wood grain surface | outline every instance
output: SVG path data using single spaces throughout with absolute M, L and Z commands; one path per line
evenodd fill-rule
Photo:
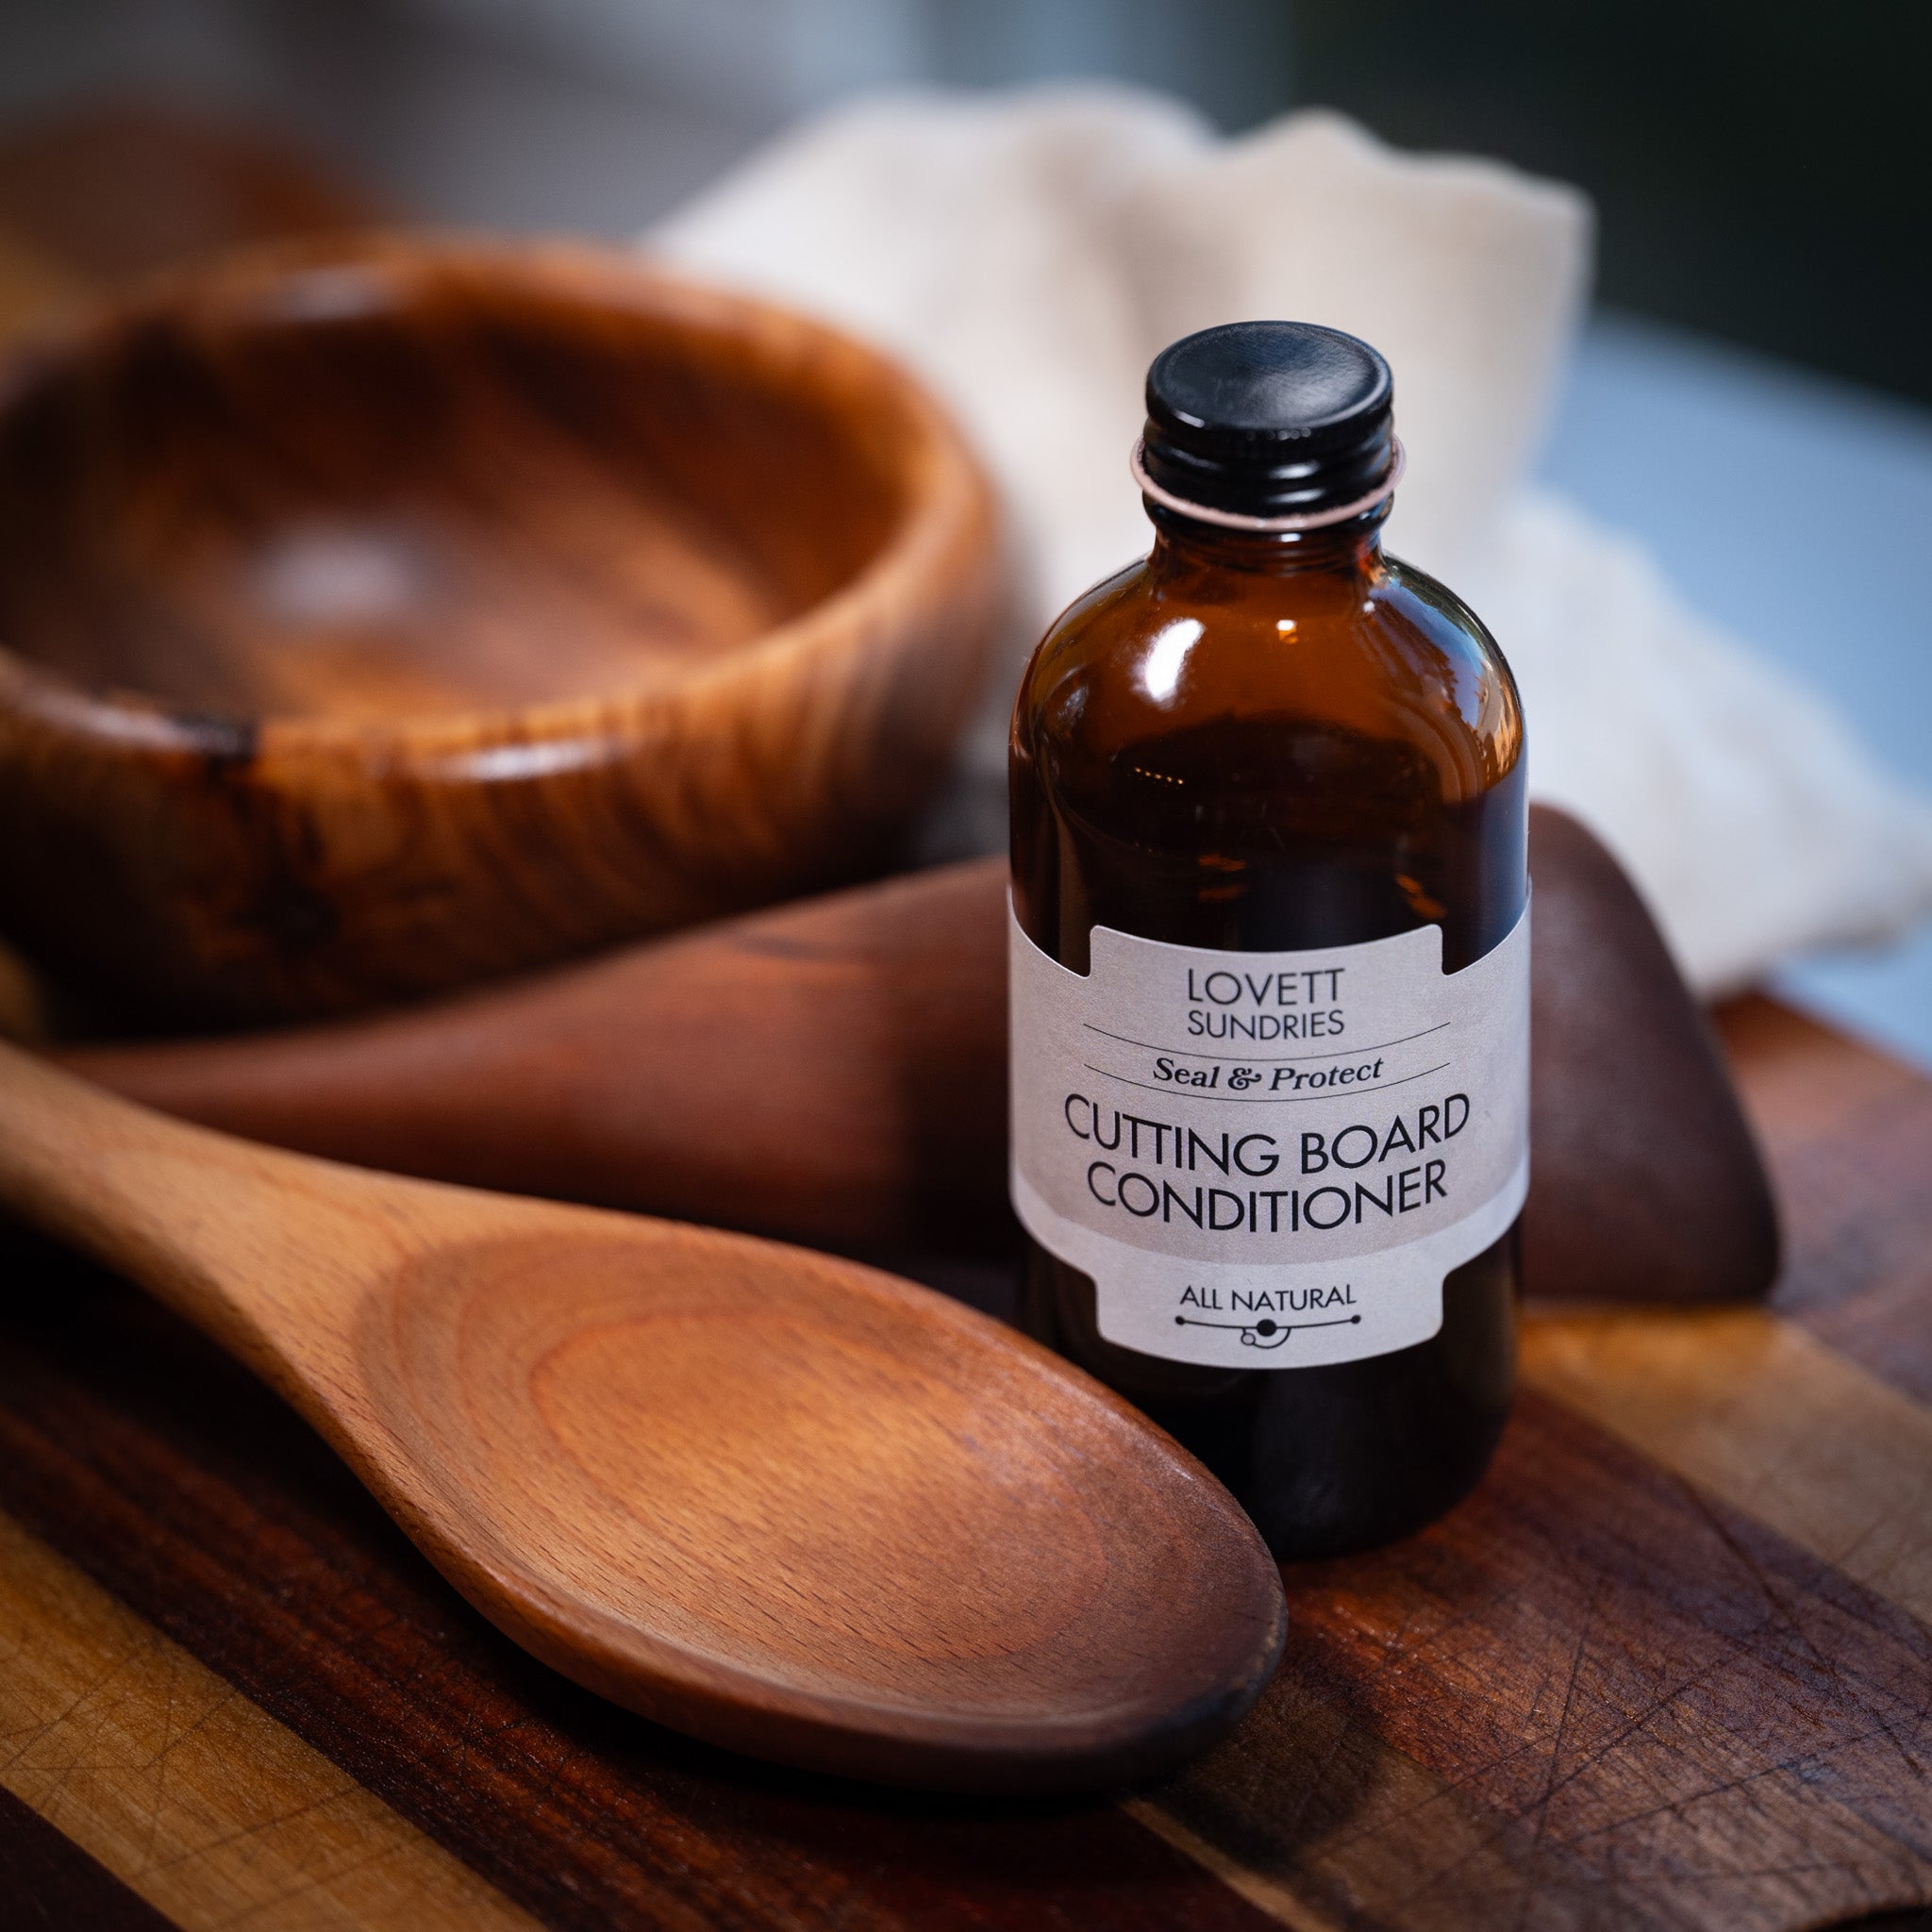
M 990 491 L 976 461 L 933 399 L 879 354 L 787 310 L 674 280 L 625 252 L 577 245 L 327 237 L 167 275 L 17 347 L 0 370 L 0 902 L 16 941 L 119 1013 L 218 1024 L 346 1009 L 464 984 L 876 869 L 937 780 L 982 679 L 998 589 Z

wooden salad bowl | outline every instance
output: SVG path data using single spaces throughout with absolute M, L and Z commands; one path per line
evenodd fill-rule
M 472 245 L 373 237 L 247 255 L 156 283 L 16 352 L 0 388 L 0 927 L 63 977 L 142 1020 L 223 1024 L 342 1011 L 446 989 L 815 888 L 874 866 L 939 774 L 983 675 L 998 593 L 993 513 L 985 476 L 940 407 L 903 372 L 860 343 L 771 306 L 675 281 L 625 255 L 569 245 Z

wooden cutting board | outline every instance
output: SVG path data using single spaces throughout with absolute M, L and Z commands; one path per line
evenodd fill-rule
M 1281 1675 L 1236 1739 L 1174 1779 L 1110 1804 L 972 1807 L 877 1793 L 769 1771 L 693 1745 L 600 1704 L 533 1665 L 465 1608 L 295 1419 L 183 1326 L 104 1275 L 14 1231 L 0 1237 L 0 1895 L 33 1898 L 54 1924 L 149 1924 L 148 1905 L 183 1926 L 1011 1926 L 1801 1927 L 1932 1897 L 1932 1083 L 1762 1000 L 1723 1017 L 1789 1210 L 1791 1262 L 1773 1313 L 1537 1315 L 1525 1328 L 1526 1389 L 1490 1479 L 1445 1523 L 1381 1554 L 1289 1570 L 1291 1638 Z M 1012 1287 L 996 1270 L 951 1269 L 949 1285 L 993 1302 Z
M 1233 1740 L 1162 1786 L 1080 1806 L 972 1805 L 874 1792 L 760 1768 L 660 1732 L 543 1673 L 465 1607 L 293 1416 L 181 1324 L 107 1276 L 9 1228 L 0 1243 L 0 1923 L 70 1927 L 439 1927 L 1155 1928 L 1802 1928 L 1932 1902 L 1932 1082 L 1761 999 L 1729 1008 L 1724 1027 L 1785 1202 L 1790 1259 L 1772 1312 L 1536 1314 L 1524 1329 L 1525 1390 L 1490 1479 L 1445 1523 L 1381 1554 L 1290 1570 L 1291 1643 L 1279 1679 Z M 25 171 L 42 213 L 8 226 L 11 175 L 0 155 L 0 235 L 18 235 L 11 289 L 56 291 L 99 269 L 43 204 L 72 166 Z M 1001 1271 L 932 1260 L 925 1277 L 998 1308 L 1013 1291 Z M 253 168 L 261 151 L 196 133 L 206 164 Z

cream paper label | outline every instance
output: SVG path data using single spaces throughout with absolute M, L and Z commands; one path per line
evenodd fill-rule
M 1377 1355 L 1422 1342 L 1441 1328 L 1442 1276 L 1495 1241 L 1526 1198 L 1529 1004 L 1527 911 L 1506 941 L 1461 972 L 1444 975 L 1438 926 L 1353 946 L 1279 953 L 1229 952 L 1160 943 L 1096 926 L 1085 977 L 1048 959 L 1023 932 L 1010 911 L 1011 1195 L 1020 1220 L 1045 1249 L 1094 1278 L 1102 1337 L 1158 1357 L 1228 1368 L 1314 1366 Z

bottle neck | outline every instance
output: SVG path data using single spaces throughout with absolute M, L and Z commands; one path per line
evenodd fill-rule
M 1257 575 L 1283 575 L 1308 573 L 1358 574 L 1372 569 L 1381 557 L 1381 527 L 1391 506 L 1386 501 L 1343 523 L 1304 531 L 1257 532 L 1231 529 L 1183 515 L 1147 499 L 1144 506 L 1158 532 L 1149 565 L 1158 574 L 1182 575 L 1204 570 L 1235 570 Z

